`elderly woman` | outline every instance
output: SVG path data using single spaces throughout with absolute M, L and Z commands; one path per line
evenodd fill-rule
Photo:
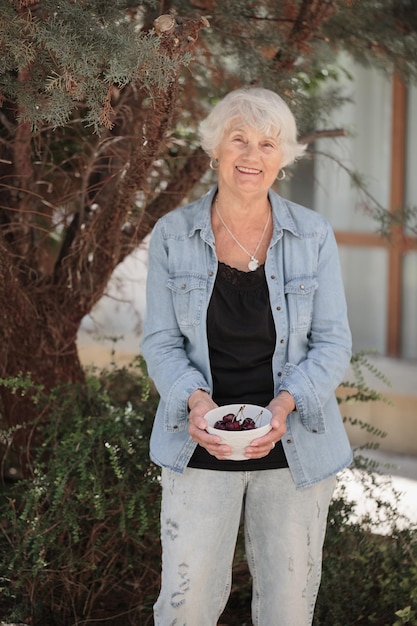
M 351 462 L 351 452 L 334 393 L 350 361 L 351 340 L 336 243 L 328 222 L 318 214 L 284 199 L 271 190 L 275 180 L 283 177 L 283 168 L 302 155 L 305 147 L 297 143 L 295 121 L 287 105 L 276 93 L 260 88 L 244 88 L 232 92 L 216 105 L 200 128 L 202 146 L 211 157 L 211 167 L 217 171 L 218 184 L 203 197 L 162 217 L 154 228 L 150 244 L 145 331 L 142 349 L 160 398 L 151 438 L 151 459 L 162 467 L 162 584 L 154 610 L 156 626 L 216 626 L 230 593 L 232 562 L 240 523 L 244 524 L 247 560 L 253 580 L 252 617 L 255 626 L 310 626 L 320 581 L 322 552 L 328 509 L 337 473 Z M 207 433 L 205 415 L 212 408 L 231 403 L 250 403 L 267 407 L 272 413 L 270 433 L 256 439 L 246 448 L 244 461 L 229 460 L 230 447 L 221 443 L 221 437 Z

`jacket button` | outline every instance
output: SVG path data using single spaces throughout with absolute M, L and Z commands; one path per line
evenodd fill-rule
M 276 374 L 280 377 L 282 376 L 282 372 L 280 371 Z
M 183 290 L 186 289 L 186 285 L 184 282 L 181 286 L 182 291 Z
M 312 433 L 318 433 L 318 430 L 316 429 L 312 429 Z
M 274 279 L 277 277 L 275 275 L 271 275 L 271 279 L 275 280 Z
M 285 343 L 285 341 L 286 340 L 282 339 L 280 341 L 281 344 Z
M 286 441 L 289 445 L 290 443 L 291 445 L 292 441 L 291 439 L 287 439 Z
M 305 288 L 304 284 L 301 284 L 300 287 L 301 290 L 305 290 Z
M 277 311 L 281 311 L 281 306 L 278 306 L 276 307 Z

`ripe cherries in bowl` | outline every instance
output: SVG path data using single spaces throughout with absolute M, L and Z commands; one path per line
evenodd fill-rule
M 244 453 L 246 447 L 255 439 L 266 435 L 271 429 L 270 421 L 272 416 L 271 412 L 267 409 L 258 405 L 246 404 L 231 404 L 215 408 L 207 413 L 205 417 L 208 423 L 207 432 L 221 437 L 223 443 L 232 447 L 232 454 L 227 458 L 230 460 L 248 460 Z

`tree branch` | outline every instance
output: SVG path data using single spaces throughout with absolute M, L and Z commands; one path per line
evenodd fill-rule
M 338 128 L 334 129 L 327 129 L 319 130 L 304 136 L 299 139 L 300 144 L 310 144 L 317 140 L 325 138 L 344 137 L 348 136 L 348 132 L 342 128 Z
M 332 16 L 337 10 L 336 3 L 332 0 L 302 0 L 301 6 L 293 26 L 288 35 L 287 45 L 285 54 L 280 49 L 275 56 L 275 61 L 281 70 L 292 71 L 297 60 L 302 53 L 306 53 L 309 49 L 309 43 L 313 37 L 317 36 L 320 26 Z M 292 13 L 294 8 L 291 2 L 288 9 Z
M 197 147 L 189 156 L 184 166 L 174 179 L 167 185 L 166 189 L 162 192 L 148 204 L 143 213 L 141 218 L 135 226 L 132 223 L 132 230 L 127 233 L 129 239 L 124 242 L 121 250 L 120 261 L 121 261 L 136 248 L 139 243 L 151 232 L 157 220 L 165 214 L 179 206 L 180 201 L 185 197 L 201 179 L 204 174 L 207 170 L 209 163 L 208 157 L 201 147 Z
M 139 190 L 145 186 L 148 173 L 153 163 L 160 153 L 167 131 L 170 127 L 177 102 L 179 77 L 184 63 L 184 54 L 194 46 L 200 30 L 209 24 L 204 18 L 182 20 L 176 19 L 173 27 L 166 32 L 162 30 L 160 54 L 169 57 L 173 64 L 170 85 L 164 89 L 155 89 L 147 114 L 141 129 L 141 135 L 137 137 L 125 167 L 119 174 L 118 181 L 114 194 L 113 201 L 107 202 L 79 230 L 66 257 L 56 269 L 55 282 L 71 286 L 67 297 L 73 301 L 72 292 L 77 292 L 79 310 L 73 314 L 81 318 L 101 296 L 111 274 L 125 253 L 122 249 L 122 226 L 128 219 L 129 213 L 135 210 L 136 197 Z M 83 299 L 79 299 L 79 293 L 83 293 Z

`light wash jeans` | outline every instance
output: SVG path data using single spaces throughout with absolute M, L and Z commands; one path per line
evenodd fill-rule
M 246 472 L 225 472 L 187 468 L 182 476 L 163 468 L 162 477 L 161 539 L 162 543 L 162 579 L 160 595 L 154 607 L 155 626 L 216 626 L 230 593 L 232 564 L 240 521 L 244 520 L 247 560 L 253 580 L 252 617 L 254 626 L 307 626 L 311 625 L 321 574 L 321 558 L 329 504 L 336 479 L 331 477 L 305 489 L 297 490 L 288 469 L 280 469 Z

